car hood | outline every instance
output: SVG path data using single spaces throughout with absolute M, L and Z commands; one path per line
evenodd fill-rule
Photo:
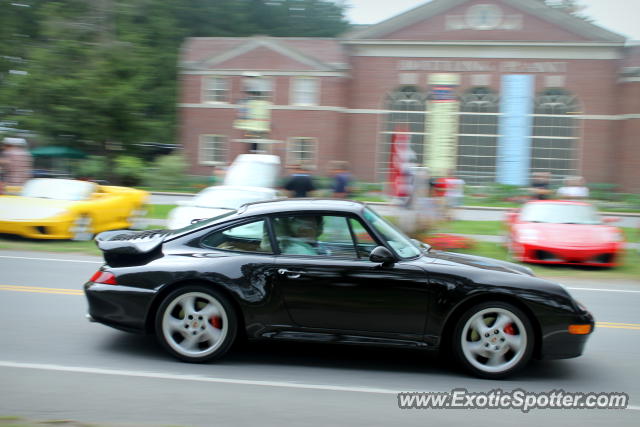
M 616 227 L 605 225 L 575 224 L 539 223 L 521 223 L 514 226 L 514 231 L 522 236 L 526 236 L 528 242 L 543 243 L 549 246 L 590 246 L 610 243 L 615 240 Z M 522 239 L 517 239 L 522 241 L 525 243 Z
M 172 229 L 177 229 L 185 227 L 191 224 L 194 219 L 206 219 L 221 215 L 230 212 L 231 209 L 188 206 L 178 207 L 169 212 L 167 223 L 167 228 Z
M 446 264 L 452 265 L 456 264 L 483 270 L 490 270 L 524 275 L 533 276 L 532 270 L 528 267 L 505 261 L 480 256 L 433 250 L 431 250 L 425 258 L 429 263 Z
M 2 196 L 0 199 L 0 221 L 17 221 L 34 220 L 54 217 L 67 211 L 71 205 L 76 202 L 71 201 L 37 198 L 24 197 L 20 196 Z

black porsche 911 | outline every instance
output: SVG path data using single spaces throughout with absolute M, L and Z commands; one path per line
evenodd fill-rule
M 460 364 L 476 375 L 487 378 L 501 378 L 523 367 L 532 358 L 572 358 L 580 355 L 594 326 L 593 316 L 560 285 L 534 277 L 530 269 L 514 264 L 482 257 L 431 250 L 427 245 L 411 240 L 362 203 L 334 200 L 296 199 L 254 203 L 178 230 L 108 231 L 96 236 L 106 262 L 85 285 L 90 319 L 126 331 L 155 333 L 166 350 L 185 362 L 204 362 L 221 357 L 238 337 L 417 348 L 451 351 Z

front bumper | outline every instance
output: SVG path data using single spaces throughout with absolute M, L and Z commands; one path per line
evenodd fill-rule
M 69 219 L 46 219 L 30 220 L 0 221 L 0 234 L 11 234 L 33 239 L 69 239 L 73 236 L 70 231 L 73 222 L 70 217 Z
M 92 282 L 87 282 L 84 286 L 85 293 L 88 303 L 88 316 L 95 321 L 124 331 L 142 333 L 147 332 L 147 316 L 157 293 L 155 290 L 115 285 L 99 284 Z
M 624 242 L 618 242 L 605 245 L 590 247 L 581 246 L 571 247 L 558 247 L 535 244 L 525 244 L 515 245 L 515 253 L 518 259 L 523 262 L 542 264 L 573 265 L 577 264 L 587 266 L 612 267 L 619 265 L 619 256 L 624 247 Z
M 564 319 L 543 331 L 542 343 L 538 357 L 542 359 L 564 359 L 578 357 L 584 352 L 584 348 L 588 339 L 595 329 L 595 322 L 591 313 L 587 311 Z M 589 324 L 591 328 L 590 334 L 578 335 L 569 333 L 568 328 L 570 324 L 579 325 Z

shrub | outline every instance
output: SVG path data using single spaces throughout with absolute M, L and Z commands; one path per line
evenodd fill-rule
M 108 176 L 108 165 L 106 157 L 93 155 L 78 161 L 74 169 L 74 175 L 80 178 L 86 178 L 94 180 L 106 180 Z
M 178 188 L 185 187 L 186 176 L 185 175 L 188 167 L 188 163 L 182 154 L 172 154 L 158 157 L 150 166 L 144 174 L 144 182 L 146 186 L 165 189 Z
M 142 181 L 145 171 L 145 163 L 137 157 L 123 155 L 115 158 L 114 165 L 114 173 L 119 184 L 127 186 L 132 186 L 139 185 Z

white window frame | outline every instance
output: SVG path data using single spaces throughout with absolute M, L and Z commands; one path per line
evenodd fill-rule
M 290 81 L 291 82 L 290 93 L 290 101 L 292 105 L 311 106 L 319 105 L 320 97 L 321 80 L 316 77 L 302 76 L 292 77 Z M 306 91 L 298 87 L 298 83 L 303 81 L 311 81 L 315 83 L 315 86 L 312 91 Z M 304 94 L 311 94 L 313 99 L 311 102 L 305 102 L 298 97 Z
M 287 143 L 287 166 L 296 165 L 305 165 L 306 167 L 310 167 L 314 169 L 317 167 L 318 148 L 319 146 L 318 139 L 314 137 L 289 137 Z M 307 141 L 311 141 L 313 144 L 313 149 L 309 151 L 298 150 L 294 150 L 295 143 L 302 140 Z M 305 161 L 301 159 L 298 153 L 303 153 L 306 152 L 311 152 L 311 161 Z
M 259 97 L 254 96 L 250 97 L 253 99 L 262 100 L 266 101 L 273 102 L 275 91 L 275 79 L 270 76 L 261 76 L 259 77 L 245 77 L 242 82 L 242 87 L 243 93 L 247 93 L 249 79 L 253 79 L 265 81 L 268 81 L 270 90 L 268 91 L 266 97 L 265 95 L 257 96 Z
M 199 136 L 198 157 L 198 163 L 201 165 L 224 165 L 227 163 L 228 149 L 228 141 L 226 135 L 210 134 L 202 134 Z M 221 159 L 217 160 L 209 160 L 209 154 L 206 154 L 207 151 L 213 151 L 213 157 L 216 158 L 216 151 L 222 151 Z M 206 147 L 205 144 L 210 141 L 209 138 L 214 138 L 214 147 Z M 216 144 L 219 144 L 223 147 L 215 147 Z
M 202 93 L 202 97 L 203 103 L 228 103 L 230 94 L 230 80 L 228 77 L 216 76 L 206 76 L 203 78 Z M 217 82 L 224 82 L 224 88 L 220 90 L 217 86 Z M 213 82 L 213 88 L 209 85 Z

